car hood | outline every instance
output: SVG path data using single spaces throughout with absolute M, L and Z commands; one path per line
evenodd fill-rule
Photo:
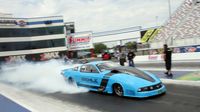
M 150 74 L 146 72 L 145 72 L 133 67 L 115 67 L 117 68 L 113 68 L 111 69 L 111 73 L 118 73 L 122 74 L 129 75 L 139 78 L 144 79 L 142 80 L 146 80 L 153 83 L 154 82 L 156 81 L 155 76 L 152 76 L 152 74 Z

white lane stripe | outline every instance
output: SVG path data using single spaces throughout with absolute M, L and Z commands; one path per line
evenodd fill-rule
M 200 81 L 191 81 L 181 80 L 167 79 L 161 79 L 161 81 L 165 84 L 174 84 L 187 86 L 191 86 L 200 87 Z
M 6 92 L 3 91 L 2 86 L 0 83 L 0 87 L 1 89 L 0 90 L 1 94 L 9 99 L 19 105 L 23 107 L 32 112 L 40 112 L 38 111 L 37 111 L 28 105 L 27 105 L 21 101 L 16 99 L 16 98 Z
M 97 110 L 95 110 L 85 106 L 79 105 L 75 103 L 64 101 L 63 101 L 56 99 L 48 97 L 47 97 L 44 95 L 40 95 L 33 93 L 27 92 L 29 91 L 20 90 L 16 88 L 3 84 L 0 83 L 0 90 L 1 94 L 7 97 L 12 100 L 31 111 L 36 112 L 101 112 Z

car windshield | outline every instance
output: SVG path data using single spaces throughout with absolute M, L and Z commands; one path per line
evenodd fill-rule
M 117 63 L 111 62 L 106 62 L 104 63 L 97 64 L 97 66 L 101 72 L 106 71 L 104 70 L 109 70 L 113 68 L 121 66 Z

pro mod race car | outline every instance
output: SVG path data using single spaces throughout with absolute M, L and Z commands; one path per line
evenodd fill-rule
M 119 96 L 136 97 L 141 98 L 153 96 L 165 93 L 166 92 L 166 88 L 162 83 L 158 77 L 149 72 L 140 70 L 134 67 L 127 67 L 121 66 L 116 63 L 107 61 L 97 61 L 95 62 L 91 62 L 69 69 L 62 70 L 61 74 L 62 74 L 67 82 L 71 84 L 75 84 L 78 86 L 85 87 L 92 91 L 104 92 L 109 93 L 113 93 Z

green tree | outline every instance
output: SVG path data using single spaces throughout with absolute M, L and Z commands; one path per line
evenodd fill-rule
M 129 49 L 133 49 L 136 50 L 137 48 L 137 43 L 135 42 L 128 42 L 124 45 Z
M 102 43 L 99 43 L 94 45 L 94 49 L 95 53 L 100 53 L 106 50 L 107 48 L 107 46 L 106 45 Z

